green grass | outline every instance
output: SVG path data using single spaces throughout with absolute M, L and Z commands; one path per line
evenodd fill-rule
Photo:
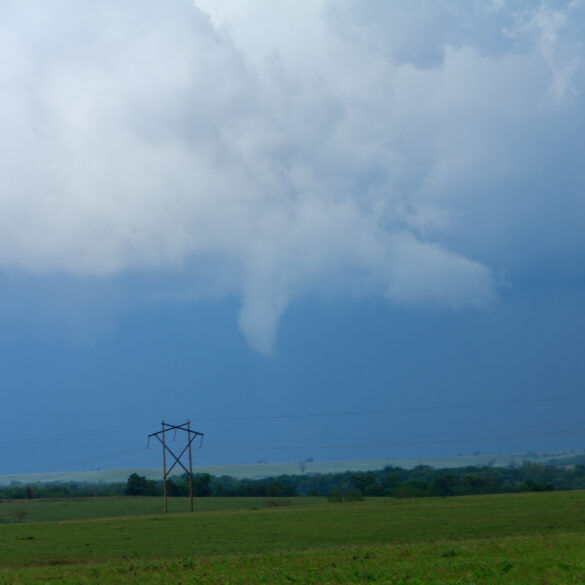
M 375 585 L 529 585 L 582 585 L 585 581 L 584 538 L 576 535 L 557 535 L 550 537 L 512 537 L 495 540 L 470 540 L 453 544 L 448 542 L 396 545 L 380 545 L 255 553 L 178 557 L 154 559 L 126 559 L 120 561 L 79 565 L 60 565 L 0 570 L 0 583 L 30 585 L 57 583 L 67 585 L 82 585 L 94 583 L 113 585 L 180 585 L 202 583 L 213 585 L 275 585 L 297 583 L 308 585 L 367 583 Z
M 0 523 L 61 521 L 151 515 L 163 513 L 163 501 L 161 497 L 97 497 L 95 498 L 73 498 L 18 500 L 0 500 Z M 320 501 L 320 498 L 244 498 L 195 498 L 194 503 L 194 512 L 245 509 L 279 506 L 293 506 L 306 505 Z M 168 513 L 181 513 L 189 510 L 189 502 L 187 498 L 168 498 Z
M 136 497 L 135 515 L 120 518 L 42 522 L 25 522 L 0 525 L 0 584 L 62 583 L 67 585 L 90 583 L 169 583 L 299 583 L 460 584 L 518 584 L 585 583 L 585 491 L 409 500 L 380 499 L 336 505 L 315 499 L 290 499 L 291 505 L 273 507 L 258 499 L 224 499 L 213 504 L 224 509 L 198 510 L 195 514 L 142 515 L 155 501 Z M 112 512 L 119 502 L 104 501 L 93 509 L 97 516 Z M 47 519 L 65 502 L 38 502 Z M 211 505 L 213 498 L 197 502 Z M 83 501 L 71 504 L 82 508 Z

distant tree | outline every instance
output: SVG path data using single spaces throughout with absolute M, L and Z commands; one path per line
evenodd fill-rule
M 183 482 L 172 479 L 167 480 L 167 495 L 170 497 L 183 497 L 189 495 L 189 490 L 188 485 Z
M 133 496 L 158 495 L 158 489 L 157 482 L 150 480 L 133 472 L 128 478 L 124 493 Z
M 374 487 L 377 483 L 376 476 L 374 472 L 359 472 L 353 473 L 350 477 L 351 483 L 354 487 L 362 493 L 362 494 L 371 493 L 375 491 Z
M 212 495 L 211 484 L 212 476 L 207 473 L 201 473 L 193 476 L 193 492 L 196 497 L 208 497 Z
M 430 487 L 430 495 L 444 497 L 454 495 L 457 482 L 456 476 L 451 474 L 442 474 L 440 475 L 436 475 L 431 482 Z
M 430 486 L 428 481 L 415 479 L 407 481 L 401 484 L 393 490 L 393 496 L 401 498 L 423 497 L 429 495 L 428 487 Z
M 400 472 L 392 470 L 388 472 L 385 472 L 381 479 L 382 494 L 388 496 L 392 495 L 394 489 L 396 489 L 400 484 Z

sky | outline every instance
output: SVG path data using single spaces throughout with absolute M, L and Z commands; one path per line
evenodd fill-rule
M 585 2 L 581 0 L 295 0 L 101 0 L 1 0 L 0 5 L 0 287 L 0 474 L 158 466 L 161 449 L 146 449 L 146 434 L 187 421 L 206 436 L 194 464 L 455 456 L 460 454 L 545 452 L 585 448 Z

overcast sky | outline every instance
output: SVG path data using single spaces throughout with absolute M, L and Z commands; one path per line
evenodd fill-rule
M 584 412 L 585 392 L 585 3 L 581 0 L 396 0 L 280 0 L 0 0 L 0 364 L 3 406 L 0 412 L 0 473 L 158 464 L 158 453 L 144 452 L 145 436 L 164 420 L 178 424 L 189 418 L 207 438 L 197 460 L 206 463 L 425 456 L 585 448 Z

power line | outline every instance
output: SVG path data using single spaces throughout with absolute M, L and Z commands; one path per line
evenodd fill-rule
M 319 444 L 303 445 L 303 449 L 349 449 L 385 447 L 399 447 L 421 445 L 456 444 L 469 442 L 469 437 L 465 438 L 453 438 L 429 440 L 411 440 L 388 442 L 362 443 L 353 443 L 326 445 Z M 505 436 L 493 436 L 487 435 L 472 438 L 476 441 L 499 441 L 541 437 L 564 436 L 570 436 L 585 435 L 585 430 L 581 429 L 571 431 L 559 432 L 522 433 Z M 238 450 L 251 451 L 283 451 L 298 450 L 299 446 L 290 445 L 292 446 L 273 446 L 251 447 L 243 447 Z M 207 446 L 206 451 L 230 451 L 234 449 L 224 447 L 219 447 Z
M 40 436 L 33 438 L 15 441 L 6 441 L 0 442 L 0 447 L 5 447 L 15 445 L 21 445 L 36 444 L 39 442 L 43 442 L 64 441 L 84 438 L 89 437 L 96 437 L 108 435 L 113 433 L 130 431 L 135 430 L 144 430 L 152 425 L 140 424 L 134 424 L 115 427 L 73 432 Z
M 355 436 L 349 437 L 306 438 L 298 437 L 292 438 L 244 439 L 238 438 L 237 444 L 230 446 L 230 441 L 210 439 L 207 450 L 212 451 L 270 451 L 300 449 L 364 449 L 380 447 L 393 447 L 452 443 L 453 444 L 474 441 L 500 441 L 536 437 L 574 436 L 582 434 L 582 422 L 567 422 L 562 424 L 542 426 L 514 426 L 513 428 L 466 431 L 450 431 L 451 438 L 446 438 L 445 433 L 438 433 L 411 435 L 387 435 L 356 440 Z M 451 404 L 440 404 L 412 407 L 332 412 L 226 417 L 211 417 L 196 419 L 200 421 L 249 421 L 294 419 L 309 418 L 383 415 L 463 409 L 475 409 L 526 404 L 583 400 L 585 395 L 568 395 L 511 399 L 486 402 Z M 147 429 L 147 424 L 135 424 L 51 435 L 20 441 L 0 443 L 0 447 L 7 446 L 29 444 L 48 443 L 54 441 L 71 441 L 89 437 L 97 437 L 117 432 L 124 432 Z M 59 463 L 65 468 L 74 465 L 83 465 L 100 460 L 114 459 L 120 456 L 137 453 L 142 449 L 132 449 Z
M 209 441 L 206 450 L 215 452 L 244 451 L 250 452 L 261 451 L 275 451 L 288 452 L 303 449 L 327 450 L 334 449 L 370 449 L 375 448 L 468 443 L 474 441 L 492 442 L 516 440 L 539 437 L 576 436 L 585 434 L 581 424 L 576 422 L 559 425 L 552 425 L 552 427 L 533 426 L 470 431 L 454 431 L 447 433 L 432 433 L 413 435 L 389 435 L 359 439 L 342 437 L 336 437 L 305 439 L 268 439 L 255 441 L 251 440 L 244 447 L 239 440 L 237 449 L 223 441 Z M 82 465 L 133 454 L 143 453 L 144 449 L 132 449 L 81 459 L 72 460 L 51 465 L 53 469 L 57 466 L 67 467 L 73 465 Z M 140 457 L 122 463 L 127 464 L 145 461 L 152 461 L 152 457 Z M 289 445 L 275 445 L 275 443 L 294 443 Z M 214 447 L 214 443 L 224 444 Z M 254 443 L 270 443 L 259 445 Z M 304 443 L 299 445 L 299 440 Z
M 209 417 L 197 418 L 196 422 L 222 422 L 295 419 L 361 416 L 426 412 L 509 406 L 523 404 L 555 402 L 561 402 L 585 399 L 585 394 L 574 394 L 570 395 L 523 398 L 483 402 L 452 404 L 439 404 L 423 406 L 363 410 L 355 410 L 332 412 L 301 413 L 221 417 Z M 145 430 L 156 424 L 152 422 L 144 423 L 58 434 L 45 435 L 17 441 L 0 441 L 0 447 L 9 447 L 15 445 L 36 444 L 40 442 L 47 442 L 71 440 L 94 436 L 102 436 L 118 432 L 124 432 L 134 430 Z
M 440 404 L 427 406 L 380 409 L 313 413 L 304 413 L 277 415 L 263 415 L 196 418 L 197 422 L 223 422 L 266 420 L 277 420 L 311 418 L 319 418 L 353 416 L 367 416 L 383 414 L 399 414 L 411 412 L 430 412 L 435 411 L 508 406 L 522 404 L 569 401 L 574 400 L 583 400 L 585 396 L 576 394 L 562 396 L 503 400 L 486 402 L 455 404 Z
M 583 427 L 583 423 L 579 421 L 544 426 L 540 425 L 518 426 L 504 428 L 484 430 L 464 430 L 443 432 L 425 433 L 416 434 L 416 436 L 429 438 L 436 437 L 443 437 L 446 435 L 462 435 L 465 437 L 460 440 L 464 440 L 475 435 L 482 435 L 498 433 L 507 433 L 525 430 L 536 430 L 542 432 L 549 432 L 549 429 L 553 429 L 557 428 L 565 430 L 575 426 L 580 431 Z M 281 439 L 277 438 L 255 439 L 242 439 L 232 440 L 212 439 L 208 440 L 208 444 L 223 444 L 227 449 L 231 445 L 267 443 L 293 443 L 298 446 L 303 443 L 314 443 L 334 441 L 345 441 L 349 438 L 346 436 L 342 437 L 323 437 L 301 438 Z M 377 436 L 370 436 L 362 440 L 372 441 L 373 439 L 381 441 L 386 440 L 392 440 L 401 437 L 412 437 L 412 434 L 397 434 Z M 355 439 L 354 434 L 351 438 Z

